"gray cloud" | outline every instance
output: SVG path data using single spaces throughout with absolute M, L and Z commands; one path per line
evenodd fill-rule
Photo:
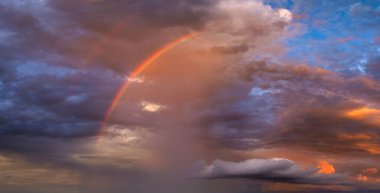
M 208 165 L 201 161 L 195 164 L 191 176 L 214 179 L 231 178 L 241 178 L 261 180 L 266 180 L 278 182 L 295 183 L 304 184 L 302 183 L 311 184 L 340 184 L 344 179 L 344 175 L 334 174 L 333 175 L 317 174 L 318 169 L 303 169 L 294 162 L 287 159 L 277 158 L 271 159 L 252 159 L 239 162 L 230 162 L 219 160 L 215 160 L 212 164 Z

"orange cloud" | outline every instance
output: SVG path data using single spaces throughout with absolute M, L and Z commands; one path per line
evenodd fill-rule
M 367 168 L 369 169 L 365 169 L 357 176 L 357 180 L 363 182 L 377 183 L 380 182 L 380 179 L 378 178 L 370 178 L 371 175 L 376 174 L 378 173 L 378 169 L 376 168 Z
M 331 174 L 335 173 L 335 169 L 333 165 L 330 164 L 326 161 L 320 161 L 318 165 L 317 164 L 317 168 L 320 170 L 316 173 L 323 174 Z
M 368 181 L 368 176 L 362 175 L 364 174 L 359 174 L 357 178 L 358 181 L 364 182 Z
M 363 170 L 362 173 L 367 174 L 374 174 L 378 173 L 378 169 L 376 168 L 370 168 Z
M 376 154 L 376 155 L 380 154 L 380 146 L 376 144 L 367 142 L 363 142 L 359 143 L 356 143 L 355 146 L 360 149 L 366 151 L 371 154 Z
M 366 176 L 362 174 L 359 174 L 357 178 L 358 181 L 365 183 L 378 184 L 380 182 L 380 178 L 375 178 Z
M 343 114 L 347 117 L 354 119 L 364 119 L 376 124 L 380 124 L 380 110 L 378 109 L 366 107 L 361 107 L 363 108 L 359 108 L 347 111 Z
M 374 136 L 369 134 L 340 134 L 338 137 L 343 140 L 370 140 L 374 138 Z

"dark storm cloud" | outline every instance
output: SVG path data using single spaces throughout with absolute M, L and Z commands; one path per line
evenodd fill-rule
M 43 135 L 59 137 L 81 136 L 92 135 L 96 133 L 105 111 L 109 103 L 108 99 L 112 97 L 112 93 L 117 88 L 114 86 L 119 80 L 113 78 L 111 71 L 109 74 L 99 71 L 86 74 L 75 73 L 62 75 L 63 76 L 46 74 L 32 75 L 22 75 L 18 72 L 12 82 L 3 83 L 2 90 L 7 91 L 2 94 L 3 107 L 1 113 L 2 125 L 1 134 L 26 135 L 24 134 L 37 135 Z M 94 85 L 96 82 L 101 84 Z
M 64 42 L 76 36 L 75 26 L 70 25 L 64 20 L 59 21 L 56 14 L 52 13 L 48 8 L 42 4 L 29 2 L 19 2 L 5 1 L 0 3 L 1 13 L 0 11 L 1 16 L 0 25 L 5 33 L 5 37 L 2 37 L 0 48 L 4 59 L 24 61 L 32 59 L 50 59 L 61 56 L 57 53 L 65 49 L 66 45 Z M 29 6 L 29 10 L 25 8 Z M 55 33 L 59 31 L 61 33 Z
M 102 68 L 87 73 L 90 67 L 81 71 L 75 68 L 83 66 L 83 62 L 92 50 L 91 46 L 102 46 L 87 41 L 98 42 L 102 42 L 102 36 L 107 36 L 110 30 L 120 22 L 127 22 L 127 28 L 112 38 L 128 37 L 129 32 L 141 35 L 144 27 L 151 25 L 150 29 L 156 33 L 164 28 L 177 27 L 199 28 L 207 14 L 207 8 L 213 2 L 205 1 L 189 1 L 183 2 L 169 1 L 101 1 L 56 1 L 25 1 L 21 2 L 7 1 L 0 3 L 1 15 L 0 24 L 2 28 L 0 32 L 1 68 L 2 110 L 2 125 L 1 134 L 14 135 L 24 134 L 53 136 L 57 137 L 84 136 L 96 134 L 98 126 L 102 119 L 107 106 L 121 79 L 111 72 L 104 72 Z M 102 58 L 90 58 L 99 60 L 102 66 L 113 66 L 115 62 L 106 58 L 102 52 Z M 140 57 L 128 59 L 137 62 Z M 82 45 L 86 42 L 90 45 Z
M 202 29 L 205 24 L 210 13 L 209 12 L 214 2 L 206 0 L 180 1 L 155 0 L 145 1 L 123 1 L 119 0 L 107 1 L 88 1 L 84 0 L 78 1 L 69 1 L 53 0 L 46 3 L 61 18 L 65 20 L 71 25 L 70 29 L 77 29 L 76 34 L 71 41 L 63 43 L 65 49 L 63 52 L 78 60 L 82 60 L 91 59 L 86 63 L 105 66 L 114 70 L 120 73 L 127 73 L 156 49 L 166 42 L 181 35 Z
M 81 171 L 99 170 L 94 168 L 86 169 L 86 165 L 73 158 L 73 154 L 91 150 L 82 148 L 98 134 L 106 111 L 117 89 L 124 80 L 123 76 L 128 73 L 146 56 L 164 43 L 185 33 L 203 28 L 209 9 L 213 2 L 209 1 L 117 1 L 6 1 L 0 2 L 0 101 L 0 152 L 11 155 L 15 153 L 22 156 L 32 163 L 51 164 L 53 168 L 69 168 Z M 154 117 L 147 112 L 144 116 L 128 116 L 126 120 L 113 122 L 127 125 L 146 124 L 151 127 L 154 123 L 146 122 L 147 117 Z M 115 158 L 112 163 L 123 164 L 129 161 Z M 102 155 L 83 160 L 103 160 Z M 141 111 L 139 105 L 134 110 Z
M 114 24 L 121 21 L 132 22 L 132 26 L 127 26 L 128 30 L 138 30 L 133 28 L 138 26 L 136 22 L 141 22 L 147 26 L 160 28 L 175 27 L 182 27 L 197 28 L 202 27 L 209 13 L 209 8 L 216 1 L 208 0 L 175 1 L 165 0 L 154 0 L 142 1 L 134 0 L 124 1 L 120 0 L 104 1 L 85 1 L 87 0 L 74 1 L 54 0 L 48 3 L 58 10 L 64 11 L 69 18 L 81 23 L 85 26 L 91 29 L 104 30 L 108 29 Z M 129 17 L 131 16 L 138 21 L 131 21 Z M 112 9 L 112 13 L 108 11 Z
M 0 37 L 0 46 L 2 58 L 13 57 L 18 60 L 42 59 L 52 64 L 79 67 L 93 65 L 100 65 L 108 67 L 121 73 L 127 72 L 147 55 L 163 43 L 176 36 L 193 30 L 203 25 L 207 17 L 209 8 L 214 3 L 206 1 L 149 1 L 64 1 L 57 0 L 53 1 L 25 1 L 21 2 L 7 1 L 0 3 L 2 18 L 0 22 L 2 29 Z M 139 53 L 135 50 L 137 45 L 139 49 Z

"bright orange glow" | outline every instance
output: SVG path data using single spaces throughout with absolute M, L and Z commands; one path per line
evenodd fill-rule
M 362 108 L 356 109 L 346 112 L 346 115 L 353 118 L 362 118 L 366 116 L 375 115 L 380 115 L 380 110 L 366 107 L 364 107 Z
M 335 167 L 334 169 L 333 165 L 330 164 L 326 161 L 320 161 L 317 167 L 320 170 L 316 173 L 323 174 L 331 174 L 335 173 Z
M 347 111 L 343 114 L 347 117 L 352 119 L 356 119 L 365 120 L 369 122 L 369 123 L 376 124 L 376 125 L 380 124 L 380 109 L 366 107 L 362 107 L 362 108 L 355 109 Z
M 103 130 L 104 124 L 107 123 L 112 113 L 127 89 L 130 84 L 130 80 L 135 78 L 146 69 L 149 65 L 153 63 L 161 56 L 173 48 L 182 43 L 194 37 L 196 35 L 193 33 L 186 35 L 166 44 L 147 58 L 140 64 L 137 67 L 128 77 L 122 85 L 117 92 L 110 105 L 104 119 L 102 127 L 99 132 L 98 136 L 102 134 Z

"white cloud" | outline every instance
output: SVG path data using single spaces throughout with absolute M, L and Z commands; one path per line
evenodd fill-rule
M 285 9 L 281 9 L 277 10 L 277 11 L 280 17 L 280 19 L 284 19 L 283 20 L 288 22 L 292 20 L 292 14 L 289 10 Z
M 141 104 L 142 108 L 143 111 L 152 112 L 156 112 L 161 110 L 165 108 L 165 106 L 158 104 L 145 101 L 144 100 Z
M 273 158 L 271 159 L 251 159 L 239 162 L 231 162 L 219 160 L 215 160 L 212 164 L 208 165 L 203 161 L 199 161 L 193 165 L 192 169 L 190 172 L 190 176 L 204 178 L 243 178 L 267 180 L 294 183 L 303 183 L 326 184 L 339 184 L 344 177 L 340 174 L 317 174 L 318 168 L 304 169 L 293 161 L 283 158 Z
M 278 45 L 278 41 L 290 35 L 287 29 L 292 19 L 292 13 L 286 9 L 275 9 L 267 5 L 260 1 L 252 0 L 220 0 L 211 11 L 212 15 L 206 24 L 205 28 L 201 33 L 202 38 L 198 38 L 197 46 L 202 45 L 206 47 L 213 47 L 234 48 L 244 46 L 247 48 L 246 54 L 248 58 L 259 55 L 277 55 L 282 52 L 283 52 L 284 48 L 282 45 Z
M 127 78 L 129 82 L 138 83 L 140 84 L 145 82 L 145 77 L 143 76 L 139 76 L 135 77 Z

